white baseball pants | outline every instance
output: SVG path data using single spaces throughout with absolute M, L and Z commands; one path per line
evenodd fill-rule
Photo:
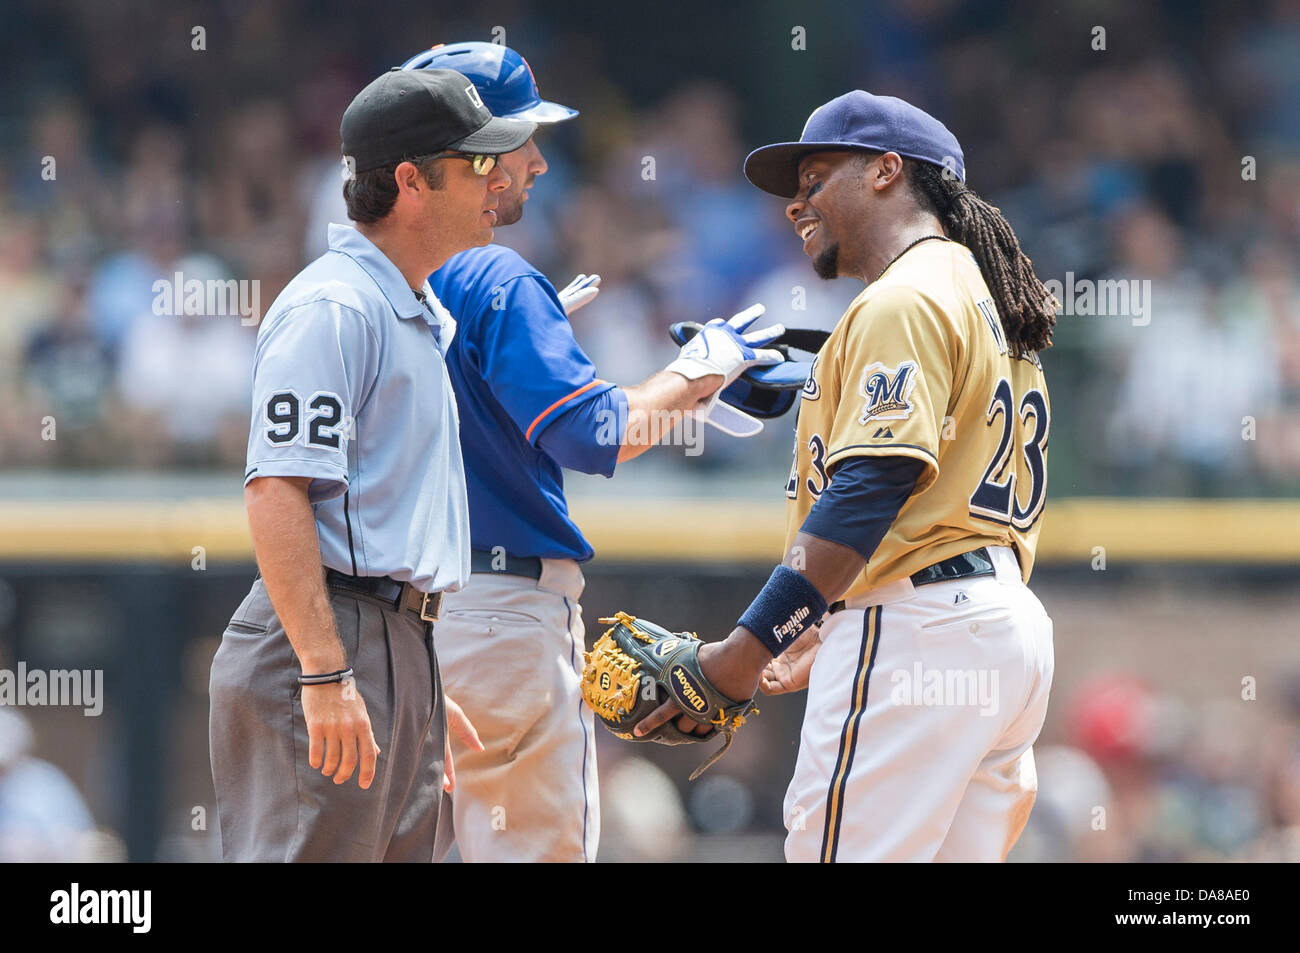
M 583 666 L 584 630 L 579 601 L 585 581 L 575 561 L 544 559 L 541 580 L 506 574 L 474 573 L 465 589 L 447 595 L 433 634 L 446 693 L 464 709 L 487 749 L 481 753 L 470 750 L 450 731 L 457 785 L 452 797 L 455 841 L 465 862 L 595 861 L 600 823 L 593 714 L 580 697 L 580 677 Z
M 796 768 L 785 798 L 786 858 L 792 862 L 879 861 L 1002 861 L 1020 835 L 1033 804 L 1037 786 L 1032 747 L 1044 721 L 1053 671 L 1052 623 L 1040 602 L 1024 584 L 1012 549 L 989 547 L 997 574 L 915 586 L 908 578 L 885 585 L 828 617 L 821 629 L 822 644 L 812 667 Z

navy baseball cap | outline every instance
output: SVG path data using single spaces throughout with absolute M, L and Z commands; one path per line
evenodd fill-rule
M 453 69 L 469 78 L 477 88 L 485 104 L 496 117 L 550 124 L 570 119 L 578 115 L 577 110 L 542 99 L 530 66 L 521 55 L 509 47 L 489 42 L 473 41 L 450 44 L 439 44 L 409 59 L 401 68 L 408 70 L 438 68 Z
M 924 111 L 898 98 L 854 90 L 818 107 L 808 118 L 799 142 L 773 144 L 756 149 L 745 160 L 744 171 L 748 180 L 763 191 L 790 199 L 797 193 L 797 171 L 799 162 L 810 153 L 837 150 L 867 150 L 879 152 L 895 152 L 902 156 L 950 168 L 961 180 L 965 179 L 964 157 L 960 145 L 947 127 Z

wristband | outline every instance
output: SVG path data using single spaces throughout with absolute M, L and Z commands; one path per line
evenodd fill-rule
M 354 670 L 350 667 L 335 672 L 315 675 L 298 675 L 298 682 L 302 685 L 318 685 L 342 682 L 353 677 Z
M 766 584 L 737 623 L 752 632 L 774 656 L 780 655 L 807 629 L 819 623 L 828 610 L 828 604 L 818 589 L 801 573 L 783 565 L 777 565 Z

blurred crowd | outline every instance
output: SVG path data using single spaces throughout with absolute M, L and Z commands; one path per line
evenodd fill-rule
M 1260 721 L 1252 702 L 1237 700 L 1215 702 L 1158 691 L 1133 673 L 1117 672 L 1096 677 L 1059 701 L 1065 714 L 1066 737 L 1062 743 L 1035 746 L 1040 792 L 1028 826 L 1011 859 L 1025 861 L 1144 862 L 1198 862 L 1213 861 L 1300 862 L 1300 681 L 1293 672 L 1282 718 L 1266 725 Z
M 668 323 L 728 314 L 756 300 L 788 325 L 830 327 L 862 286 L 815 279 L 776 200 L 750 187 L 739 173 L 741 157 L 760 142 L 796 137 L 804 112 L 852 84 L 910 98 L 944 118 L 964 143 L 971 186 L 1002 207 L 1046 280 L 1146 282 L 1147 313 L 1093 315 L 1067 300 L 1047 363 L 1053 398 L 1053 482 L 1059 494 L 1255 495 L 1291 492 L 1300 479 L 1300 0 L 1276 0 L 1251 11 L 1159 2 L 1109 13 L 1101 50 L 1083 5 L 992 4 L 969 0 L 870 3 L 841 21 L 834 42 L 853 69 L 822 63 L 835 77 L 805 75 L 798 113 L 776 121 L 762 99 L 775 80 L 758 69 L 729 78 L 681 72 L 665 91 L 631 90 L 573 52 L 598 41 L 576 23 L 520 0 L 507 39 L 530 59 L 545 94 L 583 110 L 578 120 L 538 134 L 551 169 L 537 182 L 523 222 L 497 234 L 563 285 L 578 271 L 603 275 L 602 294 L 573 320 L 602 377 L 632 384 L 671 359 Z M 366 11 L 329 4 L 315 17 L 300 3 L 212 8 L 202 50 L 194 50 L 193 25 L 206 17 L 157 3 L 99 5 L 57 2 L 29 28 L 48 45 L 4 124 L 0 187 L 0 467 L 240 468 L 245 450 L 254 327 L 233 314 L 156 314 L 157 280 L 255 280 L 262 312 L 301 266 L 324 249 L 326 223 L 343 218 L 336 124 L 348 100 L 373 75 L 421 47 L 365 20 Z M 788 452 L 789 431 L 782 421 L 751 442 L 714 441 L 704 459 L 672 455 L 683 469 L 733 467 Z M 490 38 L 481 26 L 438 23 L 429 39 Z M 649 44 L 671 25 L 640 24 Z
M 88 807 L 73 781 L 55 765 L 38 757 L 31 725 L 19 709 L 0 706 L 0 863 L 13 863 L 122 860 L 125 854 L 120 841 L 111 831 L 99 831 Z

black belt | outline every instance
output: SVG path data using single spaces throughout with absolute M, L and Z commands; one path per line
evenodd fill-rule
M 515 575 L 540 580 L 542 572 L 542 560 L 538 557 L 515 557 L 501 551 L 495 552 L 474 549 L 471 553 L 471 572 L 476 573 L 490 573 Z
M 914 586 L 918 586 L 970 577 L 995 575 L 996 571 L 987 548 L 982 547 L 976 550 L 952 557 L 913 573 L 910 578 Z M 831 605 L 828 613 L 833 614 L 846 608 L 845 602 L 841 600 Z
M 403 583 L 386 576 L 352 576 L 329 568 L 325 573 L 326 584 L 331 589 L 370 597 L 387 605 L 394 610 L 410 612 L 423 622 L 436 622 L 440 614 L 443 592 L 425 593 L 407 583 Z

